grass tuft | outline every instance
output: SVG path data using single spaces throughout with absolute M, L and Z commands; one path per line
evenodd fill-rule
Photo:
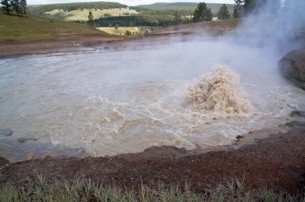
M 82 179 L 66 182 L 62 182 L 56 181 L 52 183 L 48 183 L 40 174 L 35 181 L 28 180 L 27 183 L 20 187 L 16 187 L 8 185 L 0 188 L 0 201 L 13 202 L 42 201 L 46 202 L 69 201 L 123 201 L 134 202 L 138 201 L 145 202 L 155 201 L 162 202 L 199 202 L 204 201 L 231 202 L 242 201 L 240 202 L 264 201 L 268 202 L 277 201 L 294 201 L 305 202 L 305 197 L 304 193 L 295 196 L 285 193 L 279 194 L 268 189 L 256 190 L 247 189 L 243 182 L 237 181 L 227 183 L 210 190 L 202 190 L 205 194 L 200 194 L 192 192 L 190 187 L 187 183 L 184 188 L 175 187 L 165 188 L 161 185 L 154 189 L 147 187 L 142 184 L 139 191 L 131 190 L 122 190 L 115 186 L 111 187 L 102 185 L 97 185 L 90 179 Z

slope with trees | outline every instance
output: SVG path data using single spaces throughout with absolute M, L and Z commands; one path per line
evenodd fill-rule
M 123 26 L 135 26 L 139 24 L 146 26 L 153 24 L 157 26 L 165 26 L 170 25 L 183 24 L 191 22 L 195 10 L 199 3 L 158 3 L 132 7 L 128 7 L 125 5 L 117 3 L 101 2 L 92 2 L 90 3 L 76 3 L 56 4 L 46 5 L 30 6 L 29 9 L 32 13 L 52 18 L 83 23 L 88 20 L 88 14 L 90 10 L 94 17 L 95 24 L 98 26 L 115 26 L 119 20 L 123 21 L 119 23 Z M 212 16 L 217 16 L 217 13 L 222 4 L 208 3 L 209 10 L 210 14 L 207 20 L 211 20 Z M 229 12 L 233 13 L 233 4 L 228 4 L 227 7 Z

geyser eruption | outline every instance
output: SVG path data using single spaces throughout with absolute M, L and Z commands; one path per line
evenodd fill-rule
M 301 47 L 303 43 L 298 43 L 295 36 L 305 23 L 304 0 L 283 1 L 282 7 L 273 13 L 269 12 L 273 1 L 269 0 L 268 4 L 252 15 L 245 17 L 241 26 L 231 35 L 216 37 L 196 37 L 197 35 L 180 38 L 176 38 L 165 44 L 163 38 L 158 42 L 154 38 L 132 43 L 123 50 L 106 51 L 102 48 L 90 51 L 82 51 L 71 54 L 61 54 L 39 55 L 4 59 L 0 59 L 0 129 L 10 128 L 14 134 L 9 137 L 0 134 L 1 156 L 17 160 L 25 158 L 25 153 L 31 151 L 38 157 L 50 151 L 45 145 L 84 149 L 88 155 L 96 156 L 113 155 L 123 153 L 139 152 L 151 146 L 171 145 L 188 149 L 201 148 L 230 144 L 235 140 L 236 136 L 259 130 L 276 132 L 286 130 L 284 124 L 294 119 L 290 115 L 292 110 L 303 110 L 305 106 L 304 92 L 288 83 L 280 74 L 277 68 L 277 61 L 292 48 Z M 211 75 L 203 77 L 188 89 L 189 84 L 203 72 L 209 72 L 212 65 L 221 63 L 235 68 L 233 73 L 229 67 L 219 65 Z M 34 139 L 38 140 L 23 144 L 18 142 L 18 138 Z M 75 155 L 74 149 L 67 154 Z M 95 61 L 93 65 L 87 61 Z M 243 90 L 249 94 L 244 95 Z
M 237 75 L 233 73 L 229 67 L 225 65 L 214 65 L 214 71 L 213 75 L 203 75 L 201 79 L 194 85 L 189 87 L 188 92 L 188 102 L 191 103 L 194 108 L 198 110 L 212 110 L 216 112 L 224 113 L 229 114 L 238 114 L 247 112 L 249 109 L 249 102 L 247 98 L 244 94 L 240 89 L 239 84 L 239 79 Z

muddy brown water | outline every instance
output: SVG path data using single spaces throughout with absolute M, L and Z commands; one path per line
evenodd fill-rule
M 30 155 L 41 157 L 51 153 L 70 156 L 101 156 L 143 151 L 148 147 L 165 145 L 188 149 L 203 148 L 232 144 L 236 136 L 248 133 L 253 130 L 270 129 L 277 131 L 285 130 L 281 125 L 293 119 L 290 115 L 291 111 L 304 108 L 305 98 L 303 91 L 286 82 L 278 72 L 277 63 L 279 57 L 273 49 L 241 45 L 237 45 L 231 39 L 199 38 L 190 40 L 169 40 L 163 44 L 145 43 L 128 45 L 121 49 L 111 50 L 98 49 L 91 51 L 57 54 L 35 55 L 0 60 L 0 129 L 11 129 L 14 133 L 9 136 L 0 136 L 0 155 L 14 161 L 26 159 Z M 248 109 L 239 113 L 229 113 L 220 110 L 194 109 L 187 101 L 189 87 L 199 82 L 202 75 L 213 74 L 213 67 L 220 64 L 228 66 L 238 80 L 238 86 L 249 103 Z

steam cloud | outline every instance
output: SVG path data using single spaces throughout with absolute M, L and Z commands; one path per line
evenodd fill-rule
M 236 32 L 240 35 L 239 39 L 245 43 L 250 44 L 254 46 L 266 47 L 267 46 L 275 48 L 275 51 L 278 51 L 281 55 L 293 49 L 304 47 L 305 43 L 304 37 L 305 33 L 305 0 L 268 0 L 270 1 L 265 1 L 253 11 L 250 15 L 246 17 L 241 25 Z
M 270 77 L 277 75 L 276 66 L 277 61 L 285 54 L 289 51 L 293 49 L 304 47 L 305 43 L 304 37 L 305 33 L 305 0 L 269 0 L 265 1 L 256 1 L 261 3 L 249 14 L 243 18 L 241 24 L 233 34 L 233 36 L 229 34 L 228 38 L 220 36 L 219 40 L 222 51 L 240 52 L 233 56 L 232 53 L 227 54 L 232 56 L 230 61 L 229 59 L 227 64 L 220 56 L 218 61 L 238 69 L 242 72 L 246 71 L 255 76 L 253 80 L 253 85 L 267 84 L 270 79 L 275 84 L 276 80 Z M 217 112 L 222 112 L 228 114 L 237 114 L 244 113 L 249 111 L 249 102 L 247 97 L 242 94 L 239 85 L 239 80 L 235 74 L 226 66 L 220 66 L 214 69 L 214 76 L 204 76 L 195 84 L 189 88 L 187 101 L 197 110 L 211 110 Z M 232 46 L 232 41 L 228 47 L 224 44 L 233 39 L 233 43 L 239 46 Z M 245 78 L 248 84 L 252 78 Z M 270 62 L 264 63 L 260 61 L 268 61 Z M 267 81 L 264 75 L 268 75 Z M 218 51 L 219 56 L 223 55 Z M 235 62 L 232 58 L 238 59 Z M 241 55 L 239 60 L 237 55 Z

